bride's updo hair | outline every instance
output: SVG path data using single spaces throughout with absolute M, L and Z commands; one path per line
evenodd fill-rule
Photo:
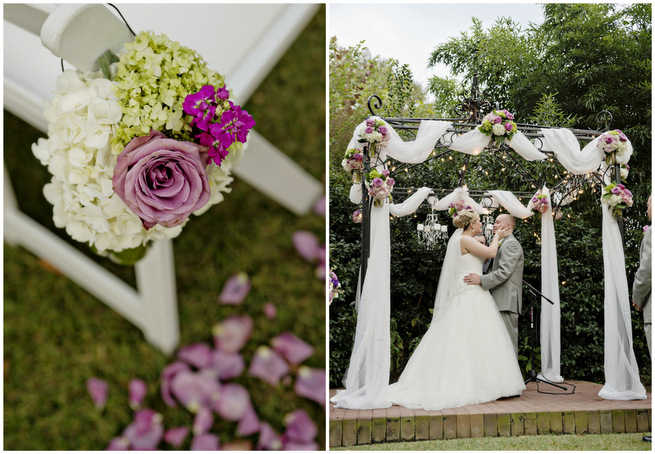
M 458 228 L 466 229 L 470 224 L 470 223 L 474 222 L 479 219 L 479 215 L 474 210 L 470 209 L 466 209 L 458 212 L 453 219 L 453 225 Z

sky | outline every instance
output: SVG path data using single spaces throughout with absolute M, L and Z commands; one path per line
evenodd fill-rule
M 487 29 L 493 25 L 499 17 L 510 17 L 524 29 L 528 28 L 530 22 L 540 24 L 544 20 L 541 7 L 535 3 L 473 3 L 399 4 L 374 3 L 364 4 L 338 4 L 329 4 L 328 31 L 330 37 L 336 36 L 338 44 L 343 47 L 353 46 L 364 40 L 371 53 L 386 58 L 395 58 L 402 64 L 408 64 L 414 76 L 414 81 L 426 87 L 428 79 L 434 76 L 445 77 L 453 77 L 446 66 L 440 64 L 431 69 L 427 69 L 427 60 L 436 46 L 447 41 L 451 37 L 457 37 L 472 26 L 472 16 L 482 20 L 483 28 Z

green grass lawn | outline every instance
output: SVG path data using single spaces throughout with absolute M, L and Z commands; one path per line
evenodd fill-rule
M 571 451 L 583 450 L 588 451 L 651 450 L 652 445 L 642 440 L 644 434 L 603 434 L 599 435 L 546 435 L 499 438 L 493 437 L 414 442 L 373 444 L 346 448 L 330 448 L 335 451 L 350 450 L 373 451 L 396 451 L 415 450 L 438 451 L 458 451 L 462 450 L 485 451 Z
M 142 332 L 66 278 L 47 269 L 37 258 L 24 250 L 4 244 L 4 450 L 101 450 L 131 422 L 132 413 L 127 404 L 127 384 L 132 377 L 142 378 L 150 385 L 145 404 L 163 414 L 165 426 L 190 425 L 193 418 L 184 410 L 166 408 L 158 394 L 161 369 L 172 360 L 143 341 Z M 252 339 L 243 350 L 247 361 L 257 347 L 283 331 L 290 331 L 317 348 L 314 355 L 304 363 L 315 368 L 325 368 L 325 302 L 324 283 L 315 277 L 315 265 L 303 261 L 292 244 L 292 233 L 307 229 L 325 241 L 325 218 L 312 214 L 298 218 L 237 178 L 226 200 L 188 223 L 181 235 L 174 240 L 181 343 L 211 342 L 211 327 L 230 314 L 248 314 L 256 321 Z M 325 10 L 324 6 L 244 107 L 257 120 L 256 130 L 324 183 L 325 176 Z M 66 239 L 65 233 L 52 225 L 52 207 L 44 199 L 40 190 L 50 176 L 31 153 L 30 146 L 41 134 L 5 112 L 4 119 L 4 144 L 5 162 L 22 210 Z M 245 376 L 238 381 L 248 387 L 260 418 L 281 433 L 283 415 L 297 408 L 305 408 L 320 429 L 316 440 L 325 448 L 325 412 L 321 405 L 296 397 L 291 385 L 271 386 L 259 380 Z M 240 271 L 248 273 L 253 288 L 242 306 L 220 306 L 216 299 L 229 276 Z M 109 400 L 103 413 L 96 411 L 85 387 L 85 381 L 94 375 L 109 382 Z M 97 258 L 99 262 L 128 282 L 134 283 L 134 271 Z M 222 442 L 229 442 L 237 425 L 218 421 L 214 424 Z M 261 309 L 269 301 L 277 307 L 277 318 L 270 322 Z

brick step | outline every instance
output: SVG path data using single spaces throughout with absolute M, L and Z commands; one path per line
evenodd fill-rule
M 330 408 L 329 445 L 335 447 L 388 442 L 462 438 L 551 434 L 588 434 L 649 432 L 651 428 L 651 393 L 645 401 L 612 401 L 600 399 L 597 395 L 603 385 L 578 381 L 567 381 L 576 386 L 575 394 L 553 395 L 538 392 L 536 384 L 531 382 L 521 396 L 482 404 L 437 411 L 414 410 L 396 406 L 385 409 L 365 410 L 351 410 Z M 549 385 L 539 384 L 542 391 Z

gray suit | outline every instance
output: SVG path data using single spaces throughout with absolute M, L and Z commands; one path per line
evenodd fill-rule
M 522 280 L 524 264 L 524 254 L 521 246 L 514 236 L 510 235 L 502 241 L 492 265 L 490 273 L 480 276 L 482 288 L 489 290 L 500 312 L 514 346 L 515 352 L 518 358 L 518 317 L 522 307 Z
M 633 286 L 633 294 L 632 299 L 637 306 L 643 309 L 644 324 L 649 352 L 651 355 L 651 338 L 652 334 L 651 309 L 651 278 L 652 248 L 652 226 L 645 232 L 640 249 L 640 265 L 635 275 Z

